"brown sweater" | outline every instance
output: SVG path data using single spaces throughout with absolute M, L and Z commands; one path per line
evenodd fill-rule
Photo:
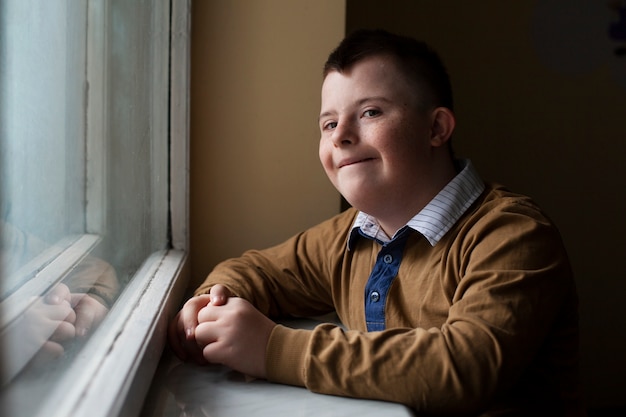
M 433 247 L 419 232 L 413 232 L 406 243 L 399 271 L 391 286 L 385 304 L 386 331 L 366 332 L 364 300 L 364 289 L 381 245 L 375 241 L 360 237 L 349 251 L 347 242 L 357 211 L 351 209 L 272 248 L 246 252 L 242 257 L 225 261 L 216 267 L 195 294 L 207 293 L 212 285 L 221 283 L 271 317 L 310 316 L 336 311 L 346 329 L 330 324 L 323 324 L 312 330 L 292 329 L 278 325 L 272 333 L 267 348 L 268 379 L 275 382 L 304 386 L 315 392 L 354 397 L 386 400 L 405 404 L 420 412 L 497 415 L 582 415 L 578 378 L 578 328 L 576 291 L 569 264 L 559 233 L 550 221 L 531 200 L 496 186 L 488 185 L 485 191 L 449 232 Z

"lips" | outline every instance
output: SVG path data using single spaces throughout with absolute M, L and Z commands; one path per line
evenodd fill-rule
M 368 157 L 366 158 L 355 158 L 342 160 L 338 165 L 339 168 L 341 168 L 352 165 L 373 160 L 375 158 Z

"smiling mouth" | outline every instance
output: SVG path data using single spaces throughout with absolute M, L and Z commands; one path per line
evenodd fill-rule
M 353 165 L 369 161 L 374 160 L 374 158 L 366 158 L 362 159 L 349 162 L 344 163 L 339 166 L 339 168 L 343 168 L 344 167 Z

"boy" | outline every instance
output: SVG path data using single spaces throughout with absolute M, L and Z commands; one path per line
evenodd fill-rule
M 223 364 L 247 374 L 280 383 L 304 386 L 315 392 L 404 403 L 419 412 L 496 415 L 580 415 L 577 375 L 577 300 L 570 268 L 558 231 L 530 199 L 482 181 L 468 160 L 455 160 L 449 142 L 455 126 L 449 78 L 437 55 L 422 43 L 382 31 L 359 31 L 344 39 L 325 64 L 322 91 L 319 157 L 330 180 L 353 208 L 278 245 L 262 251 L 251 251 L 217 266 L 170 325 L 170 343 L 182 359 Z M 346 329 L 326 323 L 311 330 L 290 329 L 274 323 L 270 317 L 319 315 L 335 311 Z

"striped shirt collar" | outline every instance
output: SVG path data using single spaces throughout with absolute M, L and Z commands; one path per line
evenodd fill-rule
M 383 230 L 376 218 L 363 212 L 359 212 L 354 222 L 348 243 L 349 250 L 353 247 L 353 242 L 357 236 L 361 235 L 378 241 L 382 244 L 389 242 L 408 227 L 422 234 L 433 247 L 441 239 L 476 200 L 485 189 L 484 183 L 469 160 L 459 160 L 458 163 L 461 170 L 428 204 L 391 238 Z

